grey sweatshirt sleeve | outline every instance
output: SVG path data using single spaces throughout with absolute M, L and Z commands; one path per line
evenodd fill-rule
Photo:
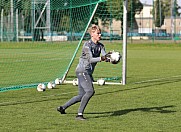
M 85 49 L 83 49 L 85 53 L 85 55 L 86 53 L 89 59 L 89 63 L 93 63 L 100 62 L 101 61 L 101 57 L 93 57 L 91 50 L 86 44 L 83 48 Z
M 104 56 L 106 55 L 105 47 L 104 46 L 101 50 L 101 55 Z

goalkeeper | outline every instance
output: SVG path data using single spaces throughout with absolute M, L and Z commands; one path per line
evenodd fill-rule
M 89 41 L 85 42 L 82 49 L 82 53 L 79 60 L 79 64 L 77 66 L 76 71 L 76 75 L 78 79 L 78 94 L 79 95 L 75 96 L 63 105 L 58 107 L 57 110 L 58 111 L 62 114 L 66 114 L 65 111 L 67 108 L 74 104 L 78 102 L 80 102 L 80 106 L 78 110 L 78 114 L 76 117 L 76 119 L 80 120 L 84 120 L 87 118 L 84 118 L 83 114 L 86 107 L 90 99 L 94 94 L 95 93 L 93 85 L 92 81 L 93 82 L 94 81 L 92 75 L 96 66 L 97 62 L 106 61 L 107 61 L 106 53 L 105 48 L 103 44 L 99 42 L 101 38 L 101 29 L 96 25 L 92 25 L 93 26 L 88 29 L 91 38 Z M 102 55 L 101 57 L 99 56 Z

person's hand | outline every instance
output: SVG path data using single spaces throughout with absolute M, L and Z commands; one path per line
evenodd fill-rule
M 110 58 L 112 53 L 113 52 L 108 52 L 105 56 L 106 58 Z
M 109 52 L 104 56 L 101 56 L 101 61 L 110 62 L 110 57 L 112 53 L 111 51 Z
M 112 54 L 112 51 L 110 51 L 106 54 Z
M 106 57 L 107 58 L 103 61 L 107 62 L 110 62 L 110 58 Z
M 110 62 L 110 55 L 106 54 L 105 56 L 101 56 L 101 61 Z
M 101 56 L 101 61 L 105 61 L 106 60 L 106 56 Z

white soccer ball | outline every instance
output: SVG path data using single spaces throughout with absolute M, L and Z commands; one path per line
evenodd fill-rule
M 73 84 L 74 86 L 78 86 L 78 78 L 74 78 L 76 79 L 73 79 Z
M 97 81 L 98 85 L 103 86 L 101 85 L 105 85 L 105 80 L 101 78 L 102 79 L 98 79 Z
M 54 84 L 53 82 L 52 87 L 55 88 L 56 86 L 55 82 Z
M 112 64 L 116 64 L 120 62 L 121 57 L 122 57 L 120 53 L 118 52 L 113 51 L 110 55 L 110 61 Z
M 55 88 L 56 85 L 54 84 L 56 83 L 50 82 L 47 84 L 47 88 L 50 89 Z
M 58 85 L 62 84 L 62 80 L 58 78 L 55 80 L 55 84 Z
M 41 83 L 39 85 L 38 83 L 37 90 L 37 91 L 42 92 L 46 90 L 46 88 L 45 84 Z

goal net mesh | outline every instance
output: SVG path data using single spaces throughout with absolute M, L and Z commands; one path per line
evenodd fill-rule
M 0 91 L 5 91 L 7 90 L 24 88 L 35 87 L 40 83 L 46 83 L 53 81 L 57 78 L 62 78 L 68 70 L 65 80 L 72 80 L 76 78 L 75 73 L 75 69 L 78 62 L 82 46 L 84 42 L 90 39 L 87 29 L 91 24 L 98 24 L 102 30 L 102 38 L 101 42 L 105 45 L 107 52 L 113 50 L 122 52 L 121 21 L 122 14 L 120 14 L 122 7 L 122 1 L 116 0 L 115 1 L 109 0 L 33 0 L 29 1 L 25 0 L 11 0 L 7 1 L 1 1 L 1 17 L 0 34 L 1 40 L 0 47 L 0 63 L 1 67 L 0 72 Z M 116 65 L 108 63 L 98 63 L 98 64 L 93 75 L 95 79 L 103 78 L 107 81 L 111 81 L 120 82 L 121 78 L 121 68 L 122 62 Z

